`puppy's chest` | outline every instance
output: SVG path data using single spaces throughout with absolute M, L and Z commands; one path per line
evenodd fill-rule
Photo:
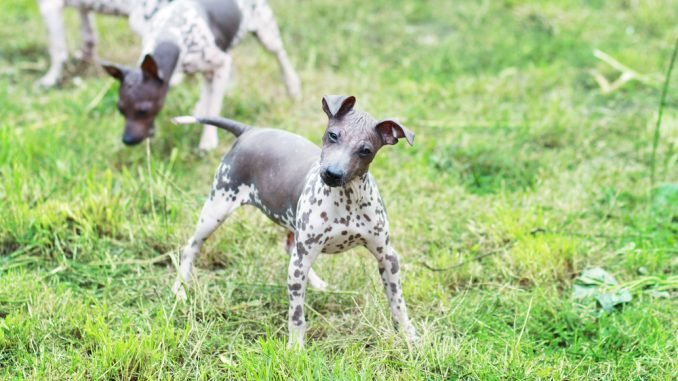
M 311 188 L 315 191 L 305 193 L 300 200 L 300 208 L 297 215 L 297 228 L 300 232 L 299 237 L 307 245 L 320 245 L 324 253 L 338 253 L 355 247 L 368 245 L 368 243 L 385 239 L 388 228 L 387 217 L 379 193 L 373 180 L 370 176 L 366 176 L 364 181 L 350 187 L 332 188 L 319 181 Z

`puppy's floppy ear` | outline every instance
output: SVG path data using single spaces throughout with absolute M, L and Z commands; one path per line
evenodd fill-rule
M 352 110 L 355 104 L 356 100 L 354 96 L 330 95 L 323 96 L 322 103 L 323 109 L 324 111 L 330 119 L 335 118 L 339 119 Z
M 122 82 L 126 74 L 128 73 L 129 69 L 121 65 L 114 64 L 104 61 L 99 62 L 103 68 L 109 75 L 118 80 Z
M 163 76 L 159 69 L 155 60 L 151 54 L 146 54 L 141 64 L 141 69 L 143 74 L 145 78 L 150 78 L 155 79 L 161 82 L 165 81 L 164 80 Z
M 396 144 L 400 138 L 405 138 L 411 147 L 413 144 L 415 134 L 411 131 L 392 119 L 384 119 L 376 124 L 375 128 L 381 136 L 384 144 L 391 145 Z

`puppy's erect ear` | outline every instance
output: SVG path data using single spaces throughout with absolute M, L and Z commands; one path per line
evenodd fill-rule
M 101 61 L 101 65 L 108 74 L 114 78 L 122 82 L 125 76 L 130 70 L 125 67 L 120 65 L 110 63 L 105 61 Z
M 141 68 L 144 78 L 150 78 L 155 79 L 161 82 L 165 81 L 164 80 L 163 73 L 161 73 L 159 69 L 155 60 L 151 54 L 146 54 L 141 64 Z
M 414 133 L 397 122 L 392 119 L 385 119 L 377 123 L 375 127 L 381 136 L 384 144 L 391 145 L 396 144 L 400 138 L 405 138 L 410 146 L 413 145 L 414 137 Z
M 355 104 L 356 100 L 354 96 L 330 95 L 323 96 L 322 105 L 324 111 L 330 119 L 334 118 L 339 119 L 352 110 Z

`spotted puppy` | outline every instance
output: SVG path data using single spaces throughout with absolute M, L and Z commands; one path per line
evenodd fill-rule
M 322 103 L 329 120 L 321 149 L 303 137 L 277 129 L 255 128 L 222 118 L 177 117 L 175 123 L 184 124 L 198 122 L 213 125 L 233 133 L 237 139 L 230 152 L 225 155 L 217 171 L 211 192 L 202 210 L 195 232 L 183 250 L 180 269 L 172 291 L 179 297 L 185 298 L 185 290 L 190 281 L 192 264 L 202 244 L 235 209 L 242 205 L 254 205 L 275 222 L 295 234 L 288 268 L 289 324 L 289 346 L 303 346 L 306 327 L 304 315 L 304 299 L 307 282 L 318 278 L 312 273 L 311 266 L 320 253 L 339 253 L 357 246 L 364 246 L 376 257 L 395 325 L 403 329 L 408 339 L 416 339 L 416 332 L 408 317 L 402 291 L 398 255 L 391 244 L 387 214 L 374 179 L 368 172 L 369 166 L 378 151 L 385 145 L 394 145 L 403 137 L 411 146 L 414 137 L 413 133 L 392 119 L 377 121 L 367 113 L 353 109 L 356 99 L 352 96 L 325 96 Z
M 92 13 L 97 13 L 109 15 L 128 17 L 130 26 L 137 34 L 142 34 L 149 20 L 160 8 L 171 0 L 38 0 L 39 9 L 48 31 L 50 59 L 51 63 L 48 72 L 38 81 L 38 85 L 44 87 L 51 87 L 57 84 L 62 78 L 63 67 L 68 58 L 63 12 L 65 7 L 75 8 L 79 11 L 81 22 L 82 58 L 88 61 L 94 59 L 94 50 L 97 39 Z
M 143 36 L 143 50 L 139 68 L 134 69 L 112 64 L 103 64 L 106 71 L 120 81 L 118 109 L 125 119 L 123 142 L 129 145 L 137 144 L 154 134 L 154 119 L 161 109 L 168 91 L 170 78 L 177 72 L 192 74 L 203 73 L 204 80 L 200 99 L 195 108 L 195 115 L 219 115 L 231 68 L 232 59 L 229 50 L 237 44 L 246 32 L 253 32 L 268 51 L 276 55 L 290 96 L 297 98 L 300 91 L 300 81 L 288 58 L 280 37 L 279 30 L 271 9 L 265 0 L 177 0 L 160 10 Z M 217 146 L 217 132 L 214 126 L 205 126 L 200 143 L 200 149 L 209 150 Z

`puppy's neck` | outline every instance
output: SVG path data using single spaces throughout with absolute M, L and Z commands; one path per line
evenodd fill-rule
M 173 74 L 178 62 L 181 50 L 177 43 L 169 39 L 164 39 L 157 42 L 153 48 L 152 54 L 158 66 L 158 68 L 164 77 L 164 82 L 168 84 Z

